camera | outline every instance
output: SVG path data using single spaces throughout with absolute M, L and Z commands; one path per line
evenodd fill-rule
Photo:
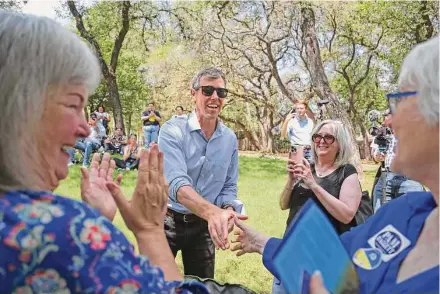
M 319 100 L 317 103 L 317 106 L 320 107 L 321 107 L 329 103 L 330 101 L 327 99 L 321 99 L 323 100 Z
M 379 124 L 379 117 L 385 115 L 386 113 L 382 113 L 376 110 L 373 110 L 368 113 L 368 118 L 372 125 L 369 129 L 368 132 L 370 135 L 375 137 L 374 142 L 374 143 L 378 145 L 378 151 L 384 154 L 387 150 L 389 145 L 392 140 L 392 131 L 389 127 L 383 126 Z
M 324 118 L 323 106 L 329 103 L 330 101 L 327 99 L 322 99 L 317 102 L 317 105 L 319 109 L 318 119 L 321 120 L 325 119 Z

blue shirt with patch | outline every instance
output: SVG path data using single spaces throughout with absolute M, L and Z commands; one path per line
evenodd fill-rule
M 202 131 L 195 112 L 194 112 L 184 117 L 175 117 L 165 123 L 161 128 L 158 141 L 159 149 L 164 153 L 164 174 L 169 186 L 169 194 L 168 207 L 175 211 L 186 214 L 191 212 L 177 201 L 177 191 L 184 186 L 190 186 L 200 195 L 208 201 L 217 206 L 232 205 L 237 196 L 238 164 L 238 145 L 236 136 L 233 131 L 224 125 L 221 121 L 217 121 L 217 126 L 209 141 Z
M 396 282 L 400 265 L 415 245 L 427 217 L 437 205 L 431 192 L 411 192 L 394 200 L 385 205 L 373 216 L 369 218 L 365 224 L 356 227 L 340 236 L 342 241 L 350 257 L 354 257 L 360 248 L 367 250 L 373 249 L 380 250 L 383 261 L 368 270 L 355 265 L 361 284 L 360 293 L 439 293 L 439 266 L 433 267 L 399 283 Z M 270 238 L 263 252 L 263 262 L 267 269 L 277 276 L 272 263 L 272 258 L 282 239 Z

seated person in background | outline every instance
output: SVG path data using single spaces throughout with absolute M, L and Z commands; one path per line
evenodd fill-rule
M 114 158 L 115 163 L 118 168 L 123 169 L 130 170 L 139 168 L 138 167 L 139 161 L 139 157 L 142 149 L 137 143 L 137 136 L 133 134 L 129 136 L 128 145 L 124 147 L 123 159 L 122 160 L 118 158 Z
M 82 112 L 88 101 L 88 95 L 93 93 L 100 83 L 101 72 L 98 59 L 80 37 L 50 18 L 0 11 L 0 134 L 10 134 L 11 140 L 0 140 L 0 293 L 140 293 L 208 293 L 203 284 L 194 282 L 182 282 L 182 278 L 166 240 L 164 229 L 164 219 L 167 202 L 167 187 L 163 178 L 162 157 L 156 146 L 141 154 L 139 178 L 129 203 L 117 184 L 113 182 L 114 163 L 107 152 L 101 162 L 99 153 L 94 155 L 90 171 L 82 168 L 81 197 L 89 203 L 98 205 L 99 211 L 82 202 L 56 195 L 52 193 L 69 174 L 66 146 L 72 146 L 78 138 L 88 137 L 90 130 Z M 126 238 L 111 222 L 117 210 L 117 204 L 126 225 L 133 233 L 138 244 L 140 256 L 135 254 L 134 248 Z
M 290 209 L 287 221 L 287 227 L 301 208 L 309 198 L 313 199 L 326 214 L 333 224 L 337 232 L 341 234 L 356 225 L 355 216 L 360 203 L 362 193 L 356 169 L 351 162 L 353 155 L 351 136 L 340 121 L 326 120 L 317 125 L 311 136 L 312 140 L 311 150 L 314 163 L 310 164 L 305 159 L 303 163 L 297 163 L 289 158 L 287 168 L 287 181 L 280 197 L 280 206 L 282 210 Z M 279 282 L 275 278 L 272 293 L 285 293 Z
M 73 148 L 70 148 L 68 151 L 70 158 L 69 166 L 70 165 L 74 164 L 75 158 L 74 160 L 74 155 L 75 149 L 82 150 L 84 154 L 82 166 L 86 168 L 89 164 L 89 159 L 92 152 L 98 150 L 101 146 L 101 138 L 99 134 L 99 129 L 97 125 L 97 117 L 95 113 L 91 113 L 90 119 L 88 123 L 90 131 L 89 133 L 90 135 L 86 138 L 77 140 Z
M 404 60 L 399 77 L 399 92 L 387 95 L 388 105 L 393 116 L 392 121 L 394 132 L 399 141 L 391 167 L 397 173 L 403 174 L 425 185 L 431 192 L 410 192 L 384 205 L 376 214 L 369 217 L 366 222 L 341 235 L 341 240 L 354 263 L 360 282 L 359 293 L 439 293 L 439 109 L 439 38 L 436 37 L 415 47 Z M 242 230 L 236 232 L 237 237 L 233 242 L 232 251 L 239 250 L 238 255 L 253 252 L 257 252 L 263 255 L 263 262 L 267 269 L 277 275 L 273 267 L 272 260 L 281 240 L 264 236 L 237 219 L 235 224 Z M 310 289 L 312 294 L 328 293 L 320 276 L 317 272 L 311 277 Z M 372 268 L 369 263 L 364 263 L 357 258 L 358 255 L 366 254 L 367 250 L 377 250 L 381 260 Z
M 115 133 L 110 136 L 104 140 L 104 145 L 105 149 L 104 150 L 105 152 L 110 151 L 117 152 L 115 153 L 121 154 L 124 146 L 127 144 L 127 138 L 123 133 L 122 129 L 120 128 L 116 128 Z

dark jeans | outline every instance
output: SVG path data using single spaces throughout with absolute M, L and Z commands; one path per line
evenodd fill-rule
M 383 204 L 381 203 L 382 195 L 383 177 L 387 176 L 386 177 L 385 182 L 385 203 L 386 203 L 408 192 L 421 191 L 425 191 L 423 185 L 408 178 L 402 175 L 398 174 L 389 171 L 385 173 L 387 174 L 382 174 L 375 186 L 374 185 L 372 196 L 373 208 L 374 214 Z M 397 183 L 399 186 L 395 187 Z
M 112 143 L 105 143 L 104 146 L 105 146 L 105 150 L 104 150 L 105 152 L 110 151 L 117 152 L 115 153 L 120 154 L 122 151 L 122 145 L 119 145 L 119 147 L 115 147 Z
M 184 218 L 184 215 L 168 209 L 167 215 L 165 217 L 165 230 L 167 239 L 173 255 L 176 256 L 178 251 L 181 249 L 184 268 L 184 274 L 195 276 L 202 278 L 214 278 L 215 256 L 215 247 L 208 230 L 208 225 L 206 221 L 194 215 Z
M 128 168 L 132 170 L 135 169 L 137 169 L 139 164 L 139 159 L 134 160 L 136 161 L 131 161 L 129 160 L 125 161 L 121 159 L 117 158 L 113 158 L 117 167 L 120 168 L 124 169 Z

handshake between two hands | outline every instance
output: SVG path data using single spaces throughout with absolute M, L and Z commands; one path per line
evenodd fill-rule
M 105 153 L 101 161 L 100 154 L 94 154 L 89 171 L 82 167 L 81 190 L 81 196 L 82 200 L 98 210 L 112 222 L 118 208 L 127 226 L 136 236 L 164 234 L 164 218 L 167 210 L 168 194 L 168 187 L 163 174 L 163 154 L 159 152 L 157 144 L 152 144 L 150 149 L 141 152 L 136 184 L 131 201 L 127 200 L 120 187 L 122 175 L 118 175 L 114 181 L 113 176 L 115 169 L 115 162 L 110 158 L 110 154 Z M 208 218 L 208 228 L 216 248 L 236 250 L 236 256 L 256 252 L 262 254 L 269 238 L 243 222 L 248 217 L 227 209 L 219 209 Z M 322 278 L 319 274 L 314 274 L 310 283 L 310 293 L 317 294 L 329 293 L 323 285 Z M 231 241 L 233 245 L 229 247 L 228 235 L 234 228 L 235 224 L 234 235 Z
M 141 150 L 137 180 L 131 201 L 127 199 L 119 186 L 122 180 L 121 173 L 114 181 L 115 163 L 107 152 L 101 159 L 100 154 L 94 154 L 91 162 L 90 169 L 81 168 L 82 177 L 80 186 L 82 200 L 99 211 L 112 222 L 118 209 L 127 226 L 136 236 L 148 233 L 164 233 L 164 218 L 167 210 L 168 194 L 168 186 L 163 175 L 163 154 L 159 152 L 157 144 L 152 144 L 150 150 Z M 248 219 L 232 210 L 218 208 L 208 219 L 208 228 L 216 248 L 229 249 L 228 234 L 234 229 L 234 221 Z

